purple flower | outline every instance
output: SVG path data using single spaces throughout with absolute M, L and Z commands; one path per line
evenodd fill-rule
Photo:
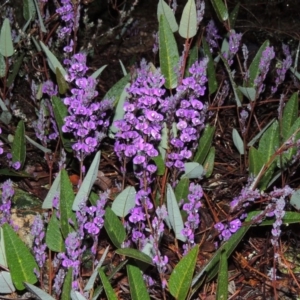
M 4 223 L 8 223 L 12 225 L 13 225 L 11 219 L 11 208 L 12 198 L 14 195 L 13 182 L 9 179 L 2 184 L 2 201 L 0 207 L 0 212 L 2 213 L 0 219 L 0 226 L 4 224 Z
M 215 24 L 213 20 L 210 20 L 206 27 L 206 40 L 210 47 L 210 52 L 213 52 L 213 48 L 217 48 L 218 46 L 218 40 L 222 38 L 221 37 L 218 33 L 218 31 Z

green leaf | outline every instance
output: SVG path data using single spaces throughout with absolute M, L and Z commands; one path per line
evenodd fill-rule
M 5 246 L 4 241 L 3 230 L 1 226 L 0 228 L 0 263 L 3 267 L 8 268 L 8 266 L 5 250 Z
M 61 139 L 65 150 L 70 153 L 73 152 L 73 151 L 70 145 L 72 145 L 71 144 L 70 140 L 65 137 L 63 132 L 62 131 L 62 127 L 64 124 L 64 119 L 68 114 L 67 108 L 66 107 L 59 97 L 53 96 L 52 99 L 52 105 L 55 117 L 55 119 L 57 123 L 60 134 L 60 137 Z
M 161 154 L 157 155 L 159 156 L 153 157 L 152 158 L 152 159 L 154 162 L 157 168 L 156 175 L 160 176 L 164 175 L 165 171 L 165 164 Z
M 60 170 L 56 177 L 49 191 L 48 192 L 46 197 L 42 205 L 42 209 L 52 209 L 53 205 L 53 198 L 58 195 L 59 195 L 60 189 L 61 172 Z
M 130 290 L 132 300 L 150 300 L 149 291 L 148 293 L 147 288 L 140 269 L 136 266 L 131 264 L 127 264 L 127 272 Z
M 255 101 L 256 97 L 256 89 L 252 87 L 244 87 L 238 86 L 238 88 L 242 93 L 248 100 Z
M 208 178 L 210 177 L 212 173 L 214 168 L 215 156 L 215 147 L 211 147 L 211 148 L 203 165 L 205 172 L 205 177 Z
M 216 13 L 220 21 L 223 22 L 227 20 L 228 18 L 228 11 L 222 0 L 211 0 L 211 2 Z
M 260 153 L 256 148 L 252 147 L 249 150 L 249 173 L 256 176 L 260 171 L 264 163 Z
M 160 20 L 160 15 L 163 14 L 168 22 L 172 32 L 176 32 L 178 29 L 178 25 L 176 21 L 175 16 L 173 11 L 170 7 L 165 1 L 161 0 L 159 0 L 158 6 L 157 9 L 157 13 L 158 23 Z
M 273 119 L 269 122 L 268 123 L 256 136 L 246 145 L 249 147 L 253 146 L 259 139 L 263 134 L 275 120 L 276 119 Z
M 120 248 L 122 243 L 124 242 L 126 235 L 125 229 L 123 225 L 116 215 L 109 206 L 106 209 L 104 226 L 108 235 L 115 246 L 116 248 Z
M 53 72 L 55 75 L 56 73 L 56 68 L 58 68 L 59 69 L 61 74 L 65 77 L 67 73 L 59 61 L 55 56 L 49 49 L 41 40 L 40 43 L 40 44 L 48 59 L 48 63 L 50 68 Z
M 127 87 L 128 89 L 130 85 L 128 82 L 124 87 L 122 92 L 120 96 L 116 107 L 114 111 L 114 116 L 110 127 L 109 128 L 109 132 L 112 132 L 113 134 L 117 133 L 119 129 L 114 125 L 115 121 L 123 119 L 124 113 L 125 115 L 124 107 L 124 103 L 126 99 L 127 99 L 129 95 L 127 91 Z
M 89 195 L 94 184 L 97 178 L 98 174 L 99 165 L 100 163 L 101 151 L 98 151 L 95 156 L 91 165 L 82 183 L 78 192 L 77 193 L 73 203 L 72 208 L 75 212 L 76 211 L 80 210 L 80 204 L 88 199 Z
M 72 290 L 70 296 L 71 294 L 71 299 L 74 300 L 87 300 L 86 298 L 77 291 Z
M 12 83 L 14 82 L 16 77 L 19 73 L 20 68 L 22 64 L 25 53 L 22 53 L 14 62 L 12 68 L 12 72 L 9 73 L 7 80 L 7 87 L 11 87 Z
M 190 179 L 196 179 L 200 178 L 203 174 L 204 168 L 203 170 L 203 166 L 196 162 L 188 162 L 184 164 L 185 168 L 184 174 L 181 177 L 181 178 L 186 177 Z
M 119 194 L 117 196 L 113 202 L 111 208 L 116 215 L 123 218 L 126 217 L 129 212 L 135 205 L 136 189 L 132 186 L 128 186 Z
M 26 152 L 25 133 L 25 128 L 24 121 L 22 120 L 20 120 L 17 126 L 13 142 L 12 147 L 12 162 L 20 162 L 21 164 L 21 169 L 23 165 L 24 165 L 26 157 Z
M 40 299 L 47 300 L 55 300 L 55 298 L 51 297 L 49 294 L 37 287 L 29 283 L 25 282 L 24 283 L 26 289 L 35 295 Z
M 217 290 L 216 299 L 228 299 L 228 268 L 227 255 L 226 251 L 223 251 L 220 256 L 220 260 L 218 277 L 217 284 Z
M 199 49 L 197 45 L 195 45 L 190 49 L 186 65 L 185 70 L 184 77 L 189 77 L 190 75 L 189 69 L 198 59 L 198 55 Z
M 195 268 L 199 249 L 199 245 L 197 245 L 191 249 L 189 253 L 181 259 L 174 269 L 170 276 L 169 283 L 169 289 L 171 294 L 178 300 L 185 300 L 189 290 L 191 286 L 192 278 Z
M 74 231 L 76 227 L 76 218 L 75 214 L 72 210 L 72 207 L 74 196 L 73 188 L 67 173 L 66 170 L 61 170 L 60 196 L 60 202 L 59 200 L 60 210 L 60 218 L 61 230 L 64 238 L 66 238 L 67 237 L 69 233 L 74 232 Z M 72 220 L 74 223 L 72 226 L 68 220 Z
M 261 138 L 259 144 L 258 150 L 262 157 L 263 161 L 263 163 L 267 163 L 270 158 L 278 148 L 279 146 L 279 136 L 278 121 L 275 121 L 265 132 Z
M 197 151 L 194 158 L 194 161 L 200 163 L 198 164 L 203 164 L 206 157 L 211 147 L 215 131 L 215 127 L 208 125 L 207 125 L 204 130 L 199 141 L 199 143 Z
M 197 13 L 196 9 L 195 0 L 188 0 L 184 8 L 181 18 L 179 28 L 179 34 L 184 38 L 189 39 L 195 36 L 197 32 Z
M 218 87 L 218 83 L 217 83 L 215 70 L 214 61 L 212 55 L 210 51 L 209 45 L 207 43 L 205 38 L 202 39 L 203 46 L 203 50 L 205 54 L 208 58 L 207 71 L 208 84 L 209 90 L 209 95 L 213 94 L 217 89 Z
M 2 225 L 5 247 L 5 251 L 8 265 L 14 285 L 18 290 L 22 290 L 25 288 L 23 284 L 24 281 L 34 284 L 38 281 L 34 273 L 34 269 L 39 270 L 39 268 L 34 258 L 26 246 L 11 227 L 8 223 Z
M 69 268 L 65 277 L 63 286 L 62 291 L 61 299 L 70 299 L 70 295 L 72 288 L 73 270 L 72 266 L 71 268 Z
M 47 247 L 51 250 L 55 252 L 64 252 L 65 250 L 65 246 L 64 242 L 60 228 L 60 222 L 57 218 L 56 215 L 56 211 L 54 210 L 52 214 L 51 218 L 48 224 L 46 234 L 46 241 Z
M 5 168 L 0 168 L 0 175 L 3 175 L 11 177 L 21 177 L 25 178 L 28 177 L 32 177 L 29 174 L 23 171 L 16 171 L 11 169 Z
M 292 224 L 296 224 L 300 222 L 300 213 L 298 212 L 285 212 L 285 214 L 283 218 L 282 219 L 283 224 L 287 225 Z M 270 219 L 265 220 L 258 225 L 260 226 L 271 226 L 274 224 L 275 220 L 274 218 Z M 292 195 L 291 200 L 291 205 L 293 205 L 292 201 L 293 197 L 297 192 L 297 191 Z M 298 196 L 299 198 L 299 193 Z M 260 213 L 259 211 L 258 213 Z
M 235 6 L 233 10 L 230 14 L 229 18 L 230 28 L 235 28 L 235 23 L 237 19 L 238 14 L 240 6 L 240 2 L 238 2 Z
M 299 106 L 298 101 L 298 92 L 295 92 L 290 98 L 286 104 L 285 104 L 282 117 L 282 125 L 281 127 L 282 135 L 285 142 L 291 135 L 290 130 L 296 121 L 298 116 L 298 110 Z
M 35 19 L 36 11 L 35 6 L 33 0 L 24 0 L 23 5 L 23 16 L 26 21 L 30 20 L 34 20 Z
M 167 187 L 167 208 L 169 220 L 173 230 L 176 238 L 184 242 L 186 241 L 186 237 L 182 235 L 181 231 L 184 229 L 183 221 L 180 212 L 178 204 L 173 190 L 170 184 L 168 182 Z
M 101 74 L 106 67 L 108 65 L 105 65 L 101 67 L 93 73 L 91 75 L 92 78 L 97 79 Z
M 177 85 L 177 75 L 175 69 L 178 65 L 179 61 L 179 55 L 176 41 L 168 23 L 164 15 L 161 15 L 159 25 L 159 54 L 161 71 L 165 78 L 165 87 L 168 89 L 174 89 Z
M 239 152 L 240 155 L 244 155 L 244 145 L 243 141 L 238 132 L 234 127 L 232 131 L 232 136 L 233 142 L 235 146 Z
M 0 78 L 2 78 L 6 76 L 6 65 L 4 57 L 0 52 Z
M 2 25 L 0 35 L 0 52 L 4 57 L 8 57 L 12 56 L 14 52 L 12 40 L 10 23 L 8 18 L 5 18 Z
M 69 87 L 66 81 L 59 68 L 56 68 L 56 78 L 59 90 L 60 95 L 61 94 L 65 94 L 69 88 Z
M 131 76 L 132 75 L 128 74 L 122 78 L 116 83 L 111 87 L 105 95 L 103 99 L 114 99 L 114 104 L 116 105 L 119 101 L 120 97 L 123 92 L 126 85 L 130 82 Z
M 106 295 L 108 300 L 118 300 L 118 299 L 110 283 L 104 273 L 102 269 L 99 269 L 99 275 L 101 279 L 105 292 Z
M 255 89 L 255 85 L 254 82 L 257 77 L 259 74 L 260 73 L 259 68 L 260 59 L 261 59 L 263 51 L 269 46 L 269 42 L 267 39 L 262 45 L 258 51 L 252 62 L 249 67 L 249 83 L 245 85 L 248 87 L 254 87 Z
M 49 153 L 53 152 L 49 149 L 39 144 L 35 141 L 31 139 L 31 138 L 26 135 L 25 136 L 26 140 L 34 146 L 45 153 Z
M 0 119 L 4 124 L 8 125 L 10 123 L 12 116 L 8 109 L 7 108 L 5 104 L 0 97 L 0 107 L 2 110 L 0 117 Z
M 189 193 L 189 182 L 190 182 L 188 178 L 182 177 L 175 188 L 175 194 L 178 204 L 183 198 L 184 202 L 187 202 L 188 197 L 187 197 Z
M 47 29 L 46 29 L 44 24 L 43 21 L 43 17 L 41 15 L 39 8 L 39 3 L 38 5 L 37 0 L 34 0 L 36 9 L 37 9 L 38 18 L 39 22 L 39 28 L 43 33 L 47 33 Z
M 130 248 L 122 248 L 118 249 L 114 252 L 120 255 L 126 256 L 148 264 L 153 265 L 151 257 L 144 253 L 136 249 Z

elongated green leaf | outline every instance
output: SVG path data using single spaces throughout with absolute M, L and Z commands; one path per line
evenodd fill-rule
M 25 288 L 23 284 L 24 281 L 34 284 L 38 281 L 34 273 L 34 269 L 39 270 L 38 266 L 29 250 L 23 242 L 17 235 L 11 227 L 7 223 L 3 225 L 2 224 L 5 247 L 5 251 L 8 265 L 14 285 L 18 290 L 22 290 Z
M 114 124 L 115 121 L 123 119 L 124 113 L 125 115 L 124 107 L 124 103 L 127 98 L 129 95 L 127 91 L 127 89 L 130 85 L 128 82 L 124 87 L 124 88 L 120 96 L 116 107 L 114 111 L 114 116 L 110 128 L 109 126 L 109 131 L 114 134 L 118 132 L 118 129 Z
M 0 52 L 0 78 L 2 78 L 6 76 L 6 65 L 4 57 Z
M 8 266 L 5 250 L 5 246 L 4 241 L 3 230 L 1 226 L 0 228 L 0 263 L 3 267 L 8 268 Z
M 256 89 L 252 87 L 244 87 L 238 86 L 238 89 L 241 91 L 244 96 L 248 98 L 248 100 L 255 101 L 256 97 Z
M 176 266 L 171 274 L 169 281 L 169 289 L 171 294 L 178 300 L 185 300 L 190 287 L 191 287 L 192 277 L 195 270 L 196 262 L 198 254 L 199 248 L 199 244 L 190 250 L 190 252 L 186 256 L 182 258 Z
M 0 97 L 0 107 L 2 110 L 0 117 L 0 119 L 4 124 L 8 125 L 10 123 L 12 116 L 8 109 L 7 108 L 5 104 Z
M 131 209 L 135 206 L 135 201 L 136 191 L 134 187 L 132 186 L 128 186 L 116 197 L 112 204 L 112 209 L 117 216 L 125 218 Z
M 5 271 L 1 271 L 0 274 L 0 288 L 1 294 L 10 294 L 14 292 L 16 290 L 12 281 L 11 275 L 10 272 Z
M 250 174 L 252 174 L 256 176 L 260 171 L 264 163 L 260 153 L 256 148 L 252 147 L 249 150 L 249 170 Z
M 48 59 L 48 63 L 50 68 L 53 72 L 55 75 L 56 73 L 56 68 L 58 68 L 59 69 L 61 74 L 65 77 L 67 73 L 61 64 L 55 56 L 49 49 L 41 40 L 40 43 L 40 44 Z
M 211 0 L 211 2 L 216 13 L 220 21 L 223 22 L 227 20 L 228 18 L 228 11 L 223 1 L 221 0 Z
M 188 162 L 183 165 L 185 165 L 185 169 L 184 173 L 181 178 L 186 177 L 190 179 L 194 179 L 199 178 L 203 175 L 203 170 L 204 172 L 203 166 L 196 162 Z
M 74 200 L 72 207 L 73 210 L 76 211 L 80 210 L 80 204 L 88 199 L 89 195 L 94 184 L 97 178 L 100 161 L 101 153 L 101 151 L 98 151 L 95 156 L 91 165 L 86 175 Z
M 106 209 L 104 226 L 108 235 L 115 246 L 116 248 L 120 248 L 122 243 L 124 242 L 126 235 L 125 229 L 123 225 L 116 215 L 109 206 Z
M 61 99 L 55 96 L 53 96 L 52 99 L 52 105 L 55 117 L 55 119 L 57 123 L 60 134 L 61 139 L 64 146 L 64 149 L 68 152 L 72 152 L 71 143 L 69 139 L 67 139 L 62 131 L 62 127 L 64 124 L 64 119 L 68 114 L 67 108 L 61 100 Z
M 53 198 L 57 195 L 59 195 L 60 189 L 61 172 L 60 170 L 56 177 L 49 191 L 48 192 L 46 197 L 42 205 L 42 208 L 45 209 L 52 209 L 53 205 Z
M 149 299 L 150 300 L 149 292 L 147 290 L 141 271 L 137 266 L 128 263 L 127 268 L 127 272 L 129 283 L 130 291 L 132 300 L 145 300 Z
M 24 165 L 26 157 L 26 152 L 25 133 L 25 128 L 24 121 L 22 120 L 20 120 L 17 126 L 13 142 L 12 147 L 12 162 L 20 162 L 21 164 L 21 169 L 23 165 Z
M 215 70 L 214 61 L 212 55 L 210 51 L 209 45 L 207 43 L 205 38 L 203 38 L 202 41 L 203 45 L 203 49 L 205 54 L 208 58 L 207 71 L 208 83 L 209 91 L 209 95 L 213 94 L 217 89 L 218 87 L 218 83 L 217 83 Z
M 195 0 L 188 0 L 184 8 L 181 18 L 179 28 L 179 34 L 184 38 L 189 39 L 195 36 L 197 32 L 197 13 L 196 9 Z
M 44 291 L 37 287 L 27 282 L 24 282 L 26 289 L 35 295 L 40 299 L 47 300 L 55 300 L 55 298 L 54 298 Z
M 64 240 L 62 236 L 62 233 L 60 229 L 60 222 L 57 218 L 56 216 L 56 212 L 54 211 L 48 224 L 46 234 L 46 244 L 49 249 L 55 252 L 63 252 L 65 251 L 65 247 Z
M 166 169 L 164 161 L 161 154 L 157 155 L 159 156 L 153 157 L 152 158 L 152 159 L 154 162 L 157 168 L 156 175 L 161 176 L 165 173 L 165 169 Z
M 35 6 L 37 10 L 38 17 L 39 23 L 39 28 L 43 33 L 47 33 L 47 28 L 46 30 L 45 26 L 43 22 L 43 19 L 40 12 L 39 7 L 39 3 L 38 5 L 37 0 L 34 0 Z
M 5 18 L 2 25 L 0 35 L 0 52 L 4 57 L 8 57 L 12 56 L 14 52 L 12 40 L 10 23 L 8 18 Z
M 294 140 L 296 141 L 300 139 L 300 132 L 298 131 L 300 128 L 300 116 L 294 123 L 290 129 L 288 135 L 287 133 L 288 138 L 292 136 L 292 135 L 296 135 L 295 136 Z M 282 156 L 282 160 L 284 164 L 291 161 L 293 157 L 296 153 L 297 151 L 296 147 L 293 147 L 288 150 L 288 151 L 283 153 Z M 278 167 L 280 167 L 280 162 L 279 160 Z
M 67 237 L 69 233 L 73 232 L 76 227 L 76 218 L 74 212 L 72 211 L 72 207 L 74 196 L 73 188 L 67 173 L 65 170 L 61 170 L 60 196 L 60 202 L 59 200 L 60 208 L 60 218 L 61 230 L 64 238 L 66 238 Z M 73 223 L 71 226 L 70 221 L 71 219 Z
M 245 85 L 248 87 L 255 87 L 254 82 L 257 77 L 259 74 L 259 66 L 260 60 L 262 56 L 262 52 L 269 46 L 269 42 L 267 39 L 262 45 L 258 51 L 252 62 L 249 67 L 249 80 L 248 84 Z
M 282 120 L 282 126 L 281 130 L 284 141 L 286 141 L 290 136 L 290 130 L 293 125 L 297 119 L 298 113 L 299 104 L 298 103 L 298 92 L 295 92 L 290 98 L 287 103 L 286 103 L 283 111 Z
M 186 241 L 186 237 L 182 235 L 181 231 L 182 231 L 184 227 L 178 204 L 173 190 L 170 184 L 167 184 L 167 205 L 168 215 L 173 231 L 174 229 L 175 237 L 178 239 L 184 242 Z
M 23 5 L 23 14 L 24 18 L 26 21 L 30 20 L 34 20 L 35 18 L 36 12 L 35 5 L 33 0 L 24 0 Z
M 276 119 L 272 119 L 257 135 L 246 145 L 249 147 L 253 146 L 259 139 L 263 134 L 275 120 Z
M 190 67 L 198 60 L 198 55 L 199 49 L 197 45 L 195 45 L 190 49 L 188 59 L 186 65 L 184 76 L 185 77 L 189 77 L 191 75 L 189 71 Z
M 188 178 L 182 177 L 175 188 L 175 195 L 178 203 L 182 200 L 187 201 L 188 197 L 187 197 L 189 193 L 189 183 L 190 183 Z
M 211 147 L 215 131 L 215 127 L 208 125 L 207 125 L 204 130 L 201 136 L 196 154 L 195 153 L 194 161 L 200 163 L 198 164 L 203 164 L 206 157 Z
M 160 20 L 160 15 L 163 14 L 168 22 L 172 32 L 176 32 L 178 29 L 178 25 L 176 21 L 175 16 L 173 11 L 170 7 L 165 1 L 161 0 L 159 0 L 158 6 L 157 9 L 157 13 L 158 23 Z
M 151 257 L 144 253 L 138 250 L 131 248 L 119 248 L 121 249 L 117 249 L 116 252 L 117 254 L 126 256 L 132 258 L 133 258 L 139 261 L 145 262 L 145 263 L 153 265 Z
M 97 77 L 100 76 L 103 71 L 106 67 L 108 65 L 105 65 L 101 67 L 93 73 L 92 73 L 91 77 L 95 79 L 99 78 Z
M 71 293 L 71 299 L 74 300 L 87 300 L 86 298 L 77 291 L 72 290 Z
M 25 136 L 26 140 L 34 146 L 45 153 L 50 153 L 53 152 L 49 149 L 39 144 L 26 135 Z
M 235 23 L 237 19 L 238 14 L 240 6 L 240 2 L 238 2 L 235 6 L 233 10 L 230 14 L 229 19 L 230 24 L 230 28 L 235 28 Z
M 211 147 L 209 154 L 208 154 L 203 166 L 205 171 L 205 177 L 208 178 L 210 177 L 212 173 L 214 168 L 215 156 L 215 147 Z
M 107 278 L 102 270 L 103 269 L 99 269 L 99 273 L 104 289 L 108 300 L 118 300 L 117 296 L 116 295 Z
M 226 251 L 223 251 L 220 256 L 220 260 L 218 277 L 217 284 L 217 293 L 216 298 L 219 299 L 228 299 L 228 268 L 227 255 Z
M 65 277 L 62 292 L 61 299 L 70 299 L 70 295 L 72 288 L 72 279 L 73 267 L 69 268 Z
M 14 62 L 12 72 L 9 73 L 7 80 L 7 87 L 11 87 L 12 83 L 14 82 L 16 77 L 18 74 L 23 61 L 23 59 L 25 55 L 25 53 L 22 53 Z
M 279 146 L 279 136 L 278 121 L 275 121 L 265 132 L 261 138 L 259 144 L 258 150 L 262 157 L 263 161 L 263 163 L 267 163 L 269 159 L 274 153 Z
M 232 135 L 233 142 L 235 146 L 238 150 L 240 155 L 244 155 L 244 145 L 243 141 L 238 132 L 235 128 L 233 128 Z
M 66 81 L 59 68 L 56 68 L 56 73 L 55 71 L 56 76 L 56 80 L 58 85 L 60 95 L 61 94 L 65 94 L 67 91 L 69 87 Z
M 159 25 L 159 41 L 160 65 L 162 73 L 165 78 L 165 87 L 168 89 L 174 89 L 177 85 L 177 75 L 174 69 L 178 66 L 179 60 L 179 55 L 176 41 L 168 23 L 164 15 L 161 15 Z

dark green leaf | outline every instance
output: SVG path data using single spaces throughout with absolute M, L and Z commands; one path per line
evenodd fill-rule
M 120 248 L 122 243 L 124 242 L 126 235 L 125 229 L 123 225 L 116 215 L 109 206 L 106 209 L 104 226 L 108 235 L 115 246 L 116 248 Z
M 12 68 L 13 68 L 11 73 L 10 71 L 8 78 L 7 79 L 7 87 L 10 87 L 14 81 L 19 72 L 21 65 L 23 61 L 23 59 L 25 55 L 25 53 L 22 53 L 14 62 Z
M 238 14 L 240 6 L 240 2 L 238 2 L 235 6 L 233 10 L 230 14 L 229 18 L 230 28 L 235 28 L 235 24 Z
M 5 18 L 2 24 L 0 35 L 0 52 L 5 58 L 9 57 L 13 55 L 14 51 L 12 40 L 10 23 L 8 18 Z
M 249 152 L 249 170 L 250 174 L 252 174 L 256 176 L 260 171 L 264 163 L 260 153 L 256 148 L 252 147 L 250 147 Z
M 226 251 L 223 251 L 220 256 L 220 260 L 218 277 L 217 284 L 217 290 L 216 299 L 228 299 L 228 268 L 227 255 Z
M 4 239 L 6 256 L 8 265 L 14 285 L 19 290 L 25 289 L 23 282 L 25 281 L 33 284 L 37 282 L 36 276 L 34 273 L 34 269 L 39 270 L 38 266 L 34 258 L 26 246 L 11 227 L 7 223 L 2 226 L 3 230 Z
M 160 15 L 159 30 L 159 49 L 160 65 L 162 73 L 165 78 L 165 88 L 170 89 L 177 87 L 177 75 L 175 69 L 178 65 L 179 61 L 179 55 L 176 41 L 172 32 L 170 28 L 169 24 L 164 15 Z
M 152 261 L 151 257 L 140 251 L 132 248 L 120 248 L 115 251 L 117 254 L 126 256 L 132 258 L 136 259 L 136 260 L 144 262 L 148 264 L 153 264 Z
M 60 196 L 60 202 L 59 200 L 60 208 L 60 218 L 61 230 L 64 238 L 66 238 L 67 237 L 69 233 L 74 232 L 74 231 L 76 227 L 76 218 L 75 214 L 72 210 L 72 207 L 74 199 L 74 195 L 73 188 L 67 173 L 66 170 L 61 170 Z M 71 226 L 70 221 L 71 219 L 73 223 Z
M 55 252 L 64 252 L 65 250 L 65 246 L 64 242 L 60 228 L 60 221 L 57 219 L 55 210 L 53 213 L 47 227 L 46 236 L 46 241 L 47 247 L 51 250 Z
M 216 13 L 220 21 L 223 22 L 227 20 L 228 18 L 228 11 L 225 5 L 222 0 L 211 0 L 211 2 Z
M 183 198 L 184 202 L 186 202 L 188 198 L 187 197 L 189 193 L 189 184 L 190 182 L 188 178 L 183 178 L 185 177 L 181 178 L 179 182 L 175 188 L 174 192 L 175 192 L 176 199 L 178 203 L 179 203 Z
M 62 75 L 61 71 L 57 66 L 56 71 L 56 78 L 59 90 L 60 95 L 61 94 L 65 94 L 69 88 L 69 87 L 63 75 Z
M 20 120 L 17 126 L 13 142 L 12 147 L 12 162 L 20 162 L 21 164 L 21 169 L 23 165 L 24 165 L 26 157 L 26 152 L 25 133 L 25 128 L 24 121 L 22 120 Z
M 189 71 L 189 69 L 198 59 L 198 54 L 199 50 L 197 45 L 196 45 L 190 49 L 186 66 L 185 70 L 184 77 L 189 77 L 191 75 Z
M 165 171 L 165 164 L 163 159 L 161 155 L 159 154 L 158 156 L 154 157 L 152 157 L 152 160 L 156 163 L 154 164 L 158 167 L 157 168 L 156 174 L 159 176 L 160 176 L 164 175 Z
M 25 20 L 27 21 L 31 19 L 32 20 L 34 20 L 36 15 L 36 11 L 35 6 L 33 0 L 24 0 L 23 5 L 23 15 Z
M 187 294 L 191 286 L 192 278 L 195 268 L 199 249 L 199 245 L 197 245 L 191 249 L 189 253 L 181 259 L 172 272 L 169 281 L 169 288 L 170 292 L 176 299 L 181 300 L 186 299 Z
M 62 292 L 61 299 L 70 299 L 70 295 L 72 288 L 73 270 L 72 266 L 71 268 L 69 268 L 67 273 L 65 277 Z
M 150 300 L 149 292 L 147 290 L 144 279 L 143 278 L 141 270 L 136 266 L 128 263 L 127 268 L 127 272 L 130 290 L 132 300 Z
M 290 136 L 290 130 L 297 119 L 298 115 L 298 106 L 299 108 L 298 99 L 298 92 L 295 92 L 290 98 L 286 104 L 285 104 L 282 117 L 282 123 L 281 130 L 284 141 L 286 141 Z
M 106 295 L 108 300 L 118 300 L 118 299 L 110 283 L 102 270 L 103 269 L 99 269 L 99 275 L 101 279 Z
M 5 168 L 1 168 L 0 171 L 0 175 L 3 175 L 13 177 L 22 177 L 26 178 L 27 177 L 32 177 L 29 174 L 23 171 L 16 171 L 12 169 Z
M 209 154 L 208 154 L 203 166 L 205 171 L 205 177 L 208 178 L 210 177 L 212 173 L 214 168 L 215 156 L 215 147 L 211 147 Z

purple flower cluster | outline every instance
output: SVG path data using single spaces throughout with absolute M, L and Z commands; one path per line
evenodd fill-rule
M 175 112 L 175 116 L 171 113 L 173 109 L 168 108 L 168 104 L 163 106 L 170 112 L 166 112 L 169 119 L 168 123 L 172 124 L 175 118 L 176 124 L 177 136 L 172 129 L 173 134 L 170 143 L 172 147 L 171 151 L 168 155 L 166 165 L 169 169 L 173 167 L 180 171 L 180 172 L 184 170 L 184 163 L 192 157 L 193 153 L 192 151 L 196 149 L 199 139 L 201 130 L 204 128 L 205 114 L 205 108 L 203 104 L 199 99 L 200 97 L 204 95 L 206 89 L 205 85 L 207 81 L 206 72 L 208 59 L 206 58 L 199 62 L 195 62 L 189 69 L 191 76 L 182 80 L 182 84 L 177 87 L 177 93 L 174 101 L 179 103 L 179 107 Z M 171 102 L 169 105 L 174 105 Z M 170 101 L 167 98 L 166 101 Z
M 82 240 L 85 236 L 85 231 L 92 238 L 94 242 L 91 251 L 96 256 L 99 234 L 101 229 L 104 225 L 104 216 L 105 212 L 104 208 L 107 201 L 108 193 L 109 192 L 105 192 L 100 195 L 100 199 L 96 202 L 96 206 L 88 206 L 84 203 L 80 206 L 80 210 L 76 212 L 77 221 L 79 226 L 78 233 Z
M 0 140 L 0 155 L 3 154 L 4 150 L 3 147 L 4 143 Z M 2 133 L 2 129 L 0 127 L 0 135 Z
M 242 34 L 241 33 L 237 33 L 233 30 L 230 31 L 229 42 L 229 48 L 228 53 L 223 53 L 224 56 L 227 61 L 229 66 L 231 66 L 233 63 L 233 59 L 239 49 L 242 36 Z
M 215 22 L 212 20 L 210 20 L 206 27 L 206 40 L 208 44 L 210 47 L 210 52 L 214 52 L 213 51 L 214 48 L 218 48 L 218 40 L 222 38 L 221 37 L 218 33 L 218 31 L 216 27 Z
M 242 135 L 244 135 L 246 132 L 246 122 L 248 118 L 249 114 L 247 111 L 248 110 L 243 109 L 240 113 L 240 117 L 239 120 L 240 122 Z
M 64 103 L 68 108 L 69 116 L 65 117 L 65 123 L 62 128 L 62 131 L 66 133 L 72 133 L 76 140 L 75 144 L 72 147 L 76 154 L 76 157 L 82 162 L 86 156 L 94 152 L 95 152 L 101 141 L 105 136 L 105 132 L 109 125 L 109 116 L 108 112 L 112 107 L 112 101 L 103 99 L 101 102 L 96 102 L 95 99 L 99 93 L 95 90 L 96 86 L 96 81 L 94 78 L 85 76 L 88 69 L 86 65 L 86 55 L 82 53 L 79 53 L 74 55 L 72 59 L 65 59 L 65 64 L 69 66 L 68 73 L 66 79 L 70 82 L 74 82 L 77 87 L 71 89 L 72 95 L 63 99 Z
M 263 51 L 261 59 L 260 58 L 259 69 L 260 73 L 254 81 L 254 83 L 257 88 L 257 95 L 259 95 L 263 92 L 264 88 L 264 87 L 263 83 L 269 70 L 270 64 L 272 60 L 275 56 L 275 53 L 273 47 L 265 47 L 267 48 Z
M 2 189 L 2 193 L 0 209 L 0 226 L 1 226 L 6 223 L 8 223 L 12 225 L 11 216 L 11 204 L 12 198 L 14 195 L 13 182 L 9 179 L 3 183 L 1 187 Z
M 200 222 L 199 209 L 201 206 L 201 201 L 200 201 L 203 195 L 203 191 L 201 186 L 198 184 L 191 183 L 189 187 L 188 202 L 183 205 L 183 209 L 187 214 L 187 219 L 184 225 L 185 225 L 183 231 L 182 229 L 182 233 L 187 239 L 187 244 L 183 246 L 184 250 L 185 250 L 184 255 L 188 253 L 188 252 L 195 244 L 194 235 L 195 231 L 199 226 Z
M 46 250 L 47 246 L 46 245 L 43 241 L 45 236 L 44 225 L 43 221 L 40 215 L 37 215 L 34 220 L 31 230 L 31 234 L 33 235 L 34 239 L 34 245 L 33 250 L 35 257 L 37 263 L 40 268 L 42 268 L 46 260 Z
M 72 233 L 69 233 L 65 241 L 66 253 L 60 253 L 58 254 L 58 258 L 62 260 L 62 266 L 68 269 L 72 267 L 73 269 L 73 277 L 72 288 L 76 290 L 78 290 L 79 286 L 77 280 L 79 275 L 80 269 L 81 256 L 85 250 L 85 247 L 81 248 L 81 245 L 82 241 L 78 233 L 74 232 L 70 232 Z
M 225 241 L 229 240 L 229 239 L 233 233 L 237 232 L 237 231 L 241 226 L 242 224 L 240 219 L 235 219 L 226 224 L 225 226 L 224 224 L 220 222 L 215 224 L 214 227 L 221 233 L 219 237 L 220 237 L 220 239 Z
M 282 84 L 285 78 L 286 73 L 291 66 L 292 64 L 292 57 L 290 53 L 289 47 L 287 45 L 283 44 L 282 49 L 283 47 L 283 52 L 285 56 L 285 58 L 280 65 L 280 67 L 276 68 L 277 78 L 276 76 L 275 83 L 275 87 L 274 85 L 271 89 L 271 93 L 274 94 L 277 90 L 279 85 Z

